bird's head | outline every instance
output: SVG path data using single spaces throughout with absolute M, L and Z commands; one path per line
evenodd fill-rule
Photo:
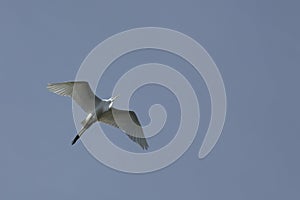
M 110 102 L 109 107 L 110 109 L 112 107 L 113 103 L 119 96 L 118 94 L 117 96 L 111 97 L 108 101 Z

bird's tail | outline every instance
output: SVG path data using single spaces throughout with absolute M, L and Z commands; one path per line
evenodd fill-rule
M 72 141 L 72 145 L 76 143 L 76 142 L 80 137 L 87 129 L 87 127 L 82 127 L 82 128 Z

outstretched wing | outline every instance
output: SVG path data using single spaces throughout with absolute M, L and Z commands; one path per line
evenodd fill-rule
M 140 123 L 136 115 L 133 111 L 120 110 L 115 108 L 112 108 L 108 110 L 109 111 L 103 113 L 98 120 L 102 122 L 121 129 L 121 130 L 127 134 L 130 139 L 137 143 L 144 149 L 148 149 L 148 145 L 145 137 Z
M 90 113 L 94 111 L 96 105 L 101 102 L 101 99 L 96 96 L 91 89 L 88 83 L 89 82 L 80 81 L 78 82 L 70 82 L 56 83 L 52 83 L 48 84 L 47 88 L 52 92 L 63 96 L 68 96 L 74 99 L 75 101 L 85 112 Z

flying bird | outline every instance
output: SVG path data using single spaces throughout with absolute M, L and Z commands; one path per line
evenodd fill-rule
M 142 147 L 142 149 L 148 149 L 148 144 L 144 135 L 143 130 L 137 116 L 133 111 L 121 110 L 112 107 L 114 101 L 118 96 L 107 99 L 101 99 L 94 94 L 89 85 L 88 82 L 82 81 L 78 81 L 74 82 L 51 83 L 47 85 L 48 90 L 56 94 L 63 96 L 69 96 L 87 113 L 87 117 L 81 122 L 82 128 L 75 137 L 72 142 L 72 146 L 91 125 L 98 121 L 115 127 L 120 129 L 127 134 L 128 137 Z

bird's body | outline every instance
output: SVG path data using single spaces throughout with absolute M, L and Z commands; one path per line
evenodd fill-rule
M 72 142 L 73 145 L 89 127 L 96 122 L 99 121 L 113 126 L 119 128 L 128 135 L 129 138 L 140 145 L 143 149 L 147 149 L 148 145 L 146 140 L 140 123 L 136 115 L 133 111 L 120 110 L 112 107 L 114 101 L 117 97 L 113 97 L 108 99 L 101 99 L 94 94 L 89 86 L 88 82 L 79 81 L 81 82 L 72 82 L 56 83 L 48 84 L 47 88 L 51 91 L 59 95 L 72 97 L 81 108 L 87 113 L 87 117 L 81 122 L 82 127 Z

